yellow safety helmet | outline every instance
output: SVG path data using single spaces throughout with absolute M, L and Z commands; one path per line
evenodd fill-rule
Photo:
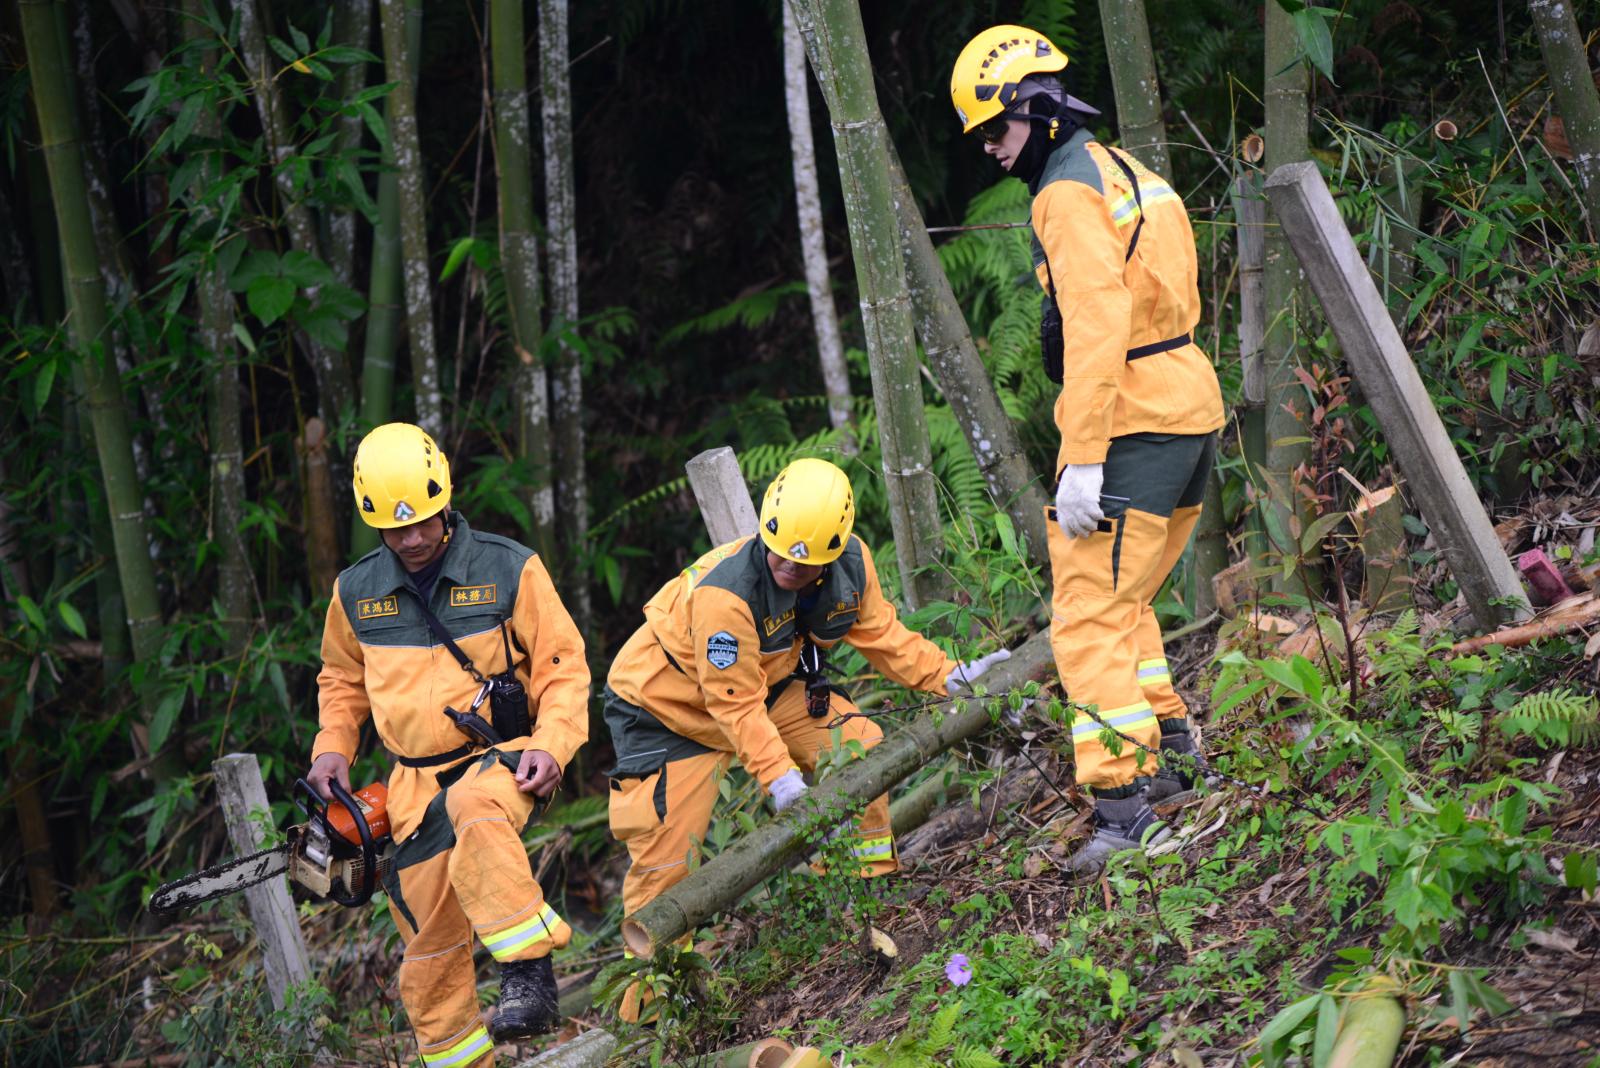
M 842 470 L 830 462 L 819 459 L 799 459 L 786 466 L 769 485 L 764 496 L 760 519 L 761 539 L 768 549 L 781 557 L 800 564 L 821 565 L 833 561 L 843 552 L 853 526 L 854 514 L 853 494 L 848 478 Z
M 448 461 L 431 436 L 416 425 L 396 422 L 379 426 L 366 435 L 359 444 L 354 463 L 352 483 L 357 511 L 368 526 L 381 529 L 391 529 L 413 524 L 438 514 L 450 503 L 452 485 Z
M 1019 102 L 1022 80 L 1028 76 L 1058 72 L 1066 68 L 1069 58 L 1038 31 L 1015 25 L 998 25 L 982 31 L 963 48 L 954 65 L 951 80 L 952 101 L 966 133 L 1006 112 Z

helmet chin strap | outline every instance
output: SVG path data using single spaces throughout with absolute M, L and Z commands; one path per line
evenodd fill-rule
M 1042 172 L 1047 159 L 1054 150 L 1073 136 L 1083 125 L 1064 98 L 1058 102 L 1047 96 L 1031 98 L 1049 100 L 1055 107 L 1054 113 L 1047 115 L 1026 114 L 1030 127 L 1029 137 L 1011 170 L 1011 174 L 1033 185 Z

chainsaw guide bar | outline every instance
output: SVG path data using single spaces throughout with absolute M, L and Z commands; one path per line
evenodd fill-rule
M 287 872 L 291 846 L 286 844 L 217 865 L 159 887 L 150 898 L 150 909 L 163 913 L 191 907 L 241 890 Z

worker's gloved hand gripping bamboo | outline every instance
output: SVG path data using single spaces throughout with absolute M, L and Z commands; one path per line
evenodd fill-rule
M 1069 464 L 1063 469 L 1058 485 L 1055 503 L 1057 523 L 1067 538 L 1086 537 L 1095 533 L 1097 523 L 1105 518 L 1099 501 L 1103 482 L 1103 463 L 1089 464 Z
M 960 665 L 949 672 L 945 680 L 946 693 L 954 697 L 967 688 L 989 669 L 992 665 L 1010 659 L 1010 650 L 1001 649 Z
M 795 768 L 791 768 L 773 782 L 769 788 L 769 792 L 775 812 L 783 812 L 807 792 L 808 788 L 800 771 Z

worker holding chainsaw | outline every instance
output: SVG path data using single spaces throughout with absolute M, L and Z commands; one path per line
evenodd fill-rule
M 758 533 L 716 547 L 667 583 L 644 607 L 645 621 L 614 659 L 603 698 L 617 763 L 610 780 L 611 833 L 627 846 L 632 862 L 622 887 L 626 912 L 632 914 L 685 877 L 711 820 L 718 780 L 736 756 L 782 812 L 808 792 L 804 776 L 831 747 L 830 730 L 837 718 L 856 712 L 854 704 L 828 679 L 826 652 L 841 640 L 855 647 L 886 677 L 911 689 L 952 696 L 1010 654 L 1004 649 L 962 665 L 903 624 L 882 592 L 870 551 L 852 532 L 855 501 L 845 472 L 823 459 L 801 459 L 784 468 L 765 491 Z M 886 874 L 897 868 L 886 797 L 878 797 L 855 819 L 850 831 L 852 852 L 864 878 Z M 881 729 L 868 718 L 849 718 L 837 726 L 842 741 L 870 748 L 882 739 Z M 636 983 L 623 997 L 622 1017 L 635 1022 L 649 992 Z
M 413 425 L 391 422 L 374 430 L 361 441 L 354 463 L 353 493 L 360 518 L 380 531 L 384 544 L 339 574 L 326 618 L 319 683 L 320 723 L 307 780 L 327 798 L 331 779 L 347 790 L 361 725 L 371 715 L 379 737 L 398 763 L 389 781 L 387 807 L 396 850 L 383 884 L 405 945 L 398 986 L 428 1068 L 490 1064 L 494 1045 L 480 1019 L 473 956 L 474 936 L 500 965 L 501 996 L 491 1029 L 496 1042 L 549 1031 L 558 1013 L 550 952 L 569 943 L 571 929 L 551 908 L 533 875 L 520 835 L 540 798 L 549 798 L 586 735 L 589 675 L 583 642 L 537 554 L 509 539 L 472 530 L 463 516 L 449 508 L 452 486 L 448 461 L 428 433 Z
M 1096 870 L 1114 853 L 1166 835 L 1150 804 L 1191 788 L 1190 772 L 1201 768 L 1184 701 L 1174 691 L 1152 602 L 1183 551 L 1197 521 L 1224 413 L 1218 381 L 1209 357 L 1193 340 L 1200 309 L 1194 241 L 1185 207 L 1174 189 L 1127 153 L 1098 142 L 1086 127 L 1100 113 L 1065 92 L 1060 77 L 1068 58 L 1045 37 L 1024 27 L 1004 25 L 982 31 L 965 46 L 954 65 L 950 92 L 965 133 L 976 133 L 1006 172 L 1030 184 L 1033 261 L 1043 297 L 1041 343 L 1047 375 L 1062 385 L 1053 408 L 1060 438 L 1049 544 L 1054 584 L 1051 644 L 1067 695 L 1080 711 L 1072 725 L 1078 783 L 1093 790 L 1096 806 L 1095 835 L 1069 862 L 1075 870 Z M 1188 754 L 1191 760 L 1161 762 L 1157 752 Z

